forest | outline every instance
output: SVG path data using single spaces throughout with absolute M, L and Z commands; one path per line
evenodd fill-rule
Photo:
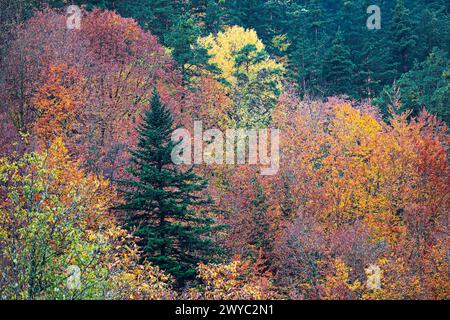
M 450 247 L 448 231 L 450 207 L 450 2 L 443 0 L 0 0 L 0 300 L 450 300 Z

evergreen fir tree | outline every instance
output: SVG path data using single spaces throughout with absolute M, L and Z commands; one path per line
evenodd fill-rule
M 320 87 L 323 85 L 322 74 L 324 44 L 323 29 L 325 22 L 322 16 L 322 10 L 320 4 L 316 1 L 309 1 L 307 6 L 294 3 L 289 9 L 288 14 L 288 22 L 286 27 L 288 31 L 288 36 L 291 44 L 288 51 L 289 57 L 289 72 L 291 77 L 298 83 L 302 93 L 316 96 L 321 92 Z
M 424 108 L 433 114 L 450 123 L 450 108 L 448 107 L 450 103 L 450 61 L 446 52 L 435 47 L 427 59 L 423 63 L 418 63 L 407 73 L 402 75 L 398 83 L 400 90 L 404 110 L 411 109 L 416 116 Z
M 385 29 L 379 30 L 367 30 L 365 33 L 362 50 L 359 53 L 359 60 L 358 71 L 356 74 L 357 85 L 359 92 L 359 97 L 366 98 L 373 98 L 379 95 L 385 85 L 392 85 L 397 75 L 397 65 L 393 59 L 390 51 L 385 48 L 391 48 L 393 45 L 386 34 Z
M 174 124 L 171 114 L 161 102 L 155 89 L 151 104 L 151 108 L 145 112 L 142 124 L 138 127 L 139 139 L 136 149 L 131 150 L 131 166 L 127 169 L 133 178 L 119 181 L 125 202 L 116 209 L 123 210 L 127 213 L 127 226 L 141 239 L 138 243 L 142 248 L 145 258 L 176 278 L 178 286 L 183 286 L 186 281 L 195 278 L 195 268 L 199 262 L 208 262 L 214 253 L 218 252 L 212 241 L 208 236 L 216 227 L 213 219 L 204 215 L 196 214 L 193 209 L 201 204 L 206 206 L 211 202 L 201 195 L 208 183 L 196 175 L 192 169 L 182 171 L 172 163 L 171 155 L 174 148 L 177 144 L 171 141 L 171 136 L 174 131 Z
M 269 44 L 271 40 L 269 26 L 267 22 L 270 17 L 270 12 L 267 12 L 266 1 L 256 0 L 248 0 L 244 1 L 240 0 L 226 0 L 225 4 L 227 11 L 224 21 L 226 25 L 238 25 L 247 28 L 254 29 L 257 33 L 259 38 L 265 43 Z
M 206 34 L 212 33 L 213 34 L 217 34 L 222 27 L 223 21 L 224 9 L 221 1 L 213 0 L 207 0 L 205 9 L 204 18 L 204 23 Z
M 366 16 L 363 14 L 354 14 L 357 12 L 365 13 L 367 7 L 360 1 L 355 1 L 341 0 L 340 5 L 339 11 L 337 15 L 338 25 L 344 37 L 344 41 L 348 47 L 352 55 L 352 60 L 356 65 L 359 57 L 357 53 L 361 50 L 362 44 L 363 42 L 364 30 L 367 29 L 366 22 Z
M 150 30 L 155 35 L 159 37 L 161 41 L 164 41 L 164 35 L 171 30 L 175 23 L 184 12 L 184 5 L 181 0 L 119 0 L 114 2 L 110 5 L 109 9 L 117 10 L 123 17 L 132 17 L 145 29 Z
M 403 0 L 397 0 L 395 10 L 395 12 L 392 24 L 392 33 L 394 45 L 393 50 L 394 56 L 398 64 L 398 72 L 403 73 L 408 72 L 412 65 L 413 57 L 413 52 L 417 42 L 417 36 L 413 32 L 413 26 L 410 16 L 410 12 L 405 6 Z
M 214 73 L 217 69 L 208 63 L 209 57 L 207 49 L 199 45 L 197 40 L 201 35 L 201 29 L 193 15 L 185 14 L 175 23 L 171 31 L 166 34 L 165 39 L 166 45 L 172 49 L 172 56 L 176 62 L 177 62 L 184 80 L 184 84 L 188 84 L 192 76 L 199 76 L 203 69 Z
M 345 45 L 342 32 L 338 31 L 331 47 L 324 62 L 324 76 L 327 83 L 328 95 L 347 94 L 354 97 L 355 91 L 353 83 L 353 75 L 354 65 L 352 61 L 349 48 Z
M 450 16 L 448 12 L 449 6 L 448 1 L 442 0 L 419 0 L 421 1 L 416 1 L 413 15 L 418 22 L 414 31 L 418 38 L 415 50 L 417 61 L 424 61 L 431 52 L 433 48 L 438 47 L 449 52 L 450 48 Z

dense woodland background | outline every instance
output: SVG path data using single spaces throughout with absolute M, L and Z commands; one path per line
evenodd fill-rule
M 446 299 L 450 298 L 448 223 L 450 204 L 449 137 L 447 125 L 450 121 L 450 21 L 448 0 L 335 1 L 327 0 L 220 0 L 40 1 L 0 0 L 0 298 L 6 299 Z M 169 139 L 177 125 L 191 129 L 195 120 L 202 120 L 205 128 L 279 128 L 281 132 L 280 169 L 276 176 L 261 176 L 259 166 L 198 165 L 193 168 L 172 165 L 169 155 L 175 146 Z M 68 30 L 66 7 L 71 4 L 82 6 L 81 29 Z M 368 5 L 381 7 L 381 30 L 369 30 L 366 25 Z M 72 286 L 71 266 L 78 266 L 82 285 Z

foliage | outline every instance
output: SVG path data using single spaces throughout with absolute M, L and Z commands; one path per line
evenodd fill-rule
M 327 300 L 354 300 L 356 296 L 355 297 L 355 292 L 358 291 L 361 286 L 360 282 L 357 279 L 355 282 L 351 283 L 349 279 L 349 269 L 342 260 L 336 259 L 333 264 L 333 273 L 326 275 L 323 286 L 323 298 Z
M 445 52 L 435 48 L 424 62 L 417 64 L 407 73 L 402 75 L 397 84 L 400 89 L 403 110 L 413 110 L 416 115 L 424 108 L 433 114 L 439 115 L 443 120 L 449 123 L 450 119 L 450 115 L 448 110 L 449 98 L 448 93 L 450 89 L 450 66 L 448 56 Z
M 269 299 L 273 296 L 273 292 L 271 288 L 270 278 L 270 274 L 265 272 L 260 260 L 258 260 L 254 263 L 243 260 L 238 257 L 228 264 L 209 264 L 211 265 L 200 264 L 198 268 L 198 276 L 202 283 L 200 287 L 190 289 L 185 295 L 187 299 L 225 300 L 254 300 Z
M 80 164 L 71 160 L 60 138 L 56 139 L 46 150 L 39 153 L 26 154 L 16 162 L 2 157 L 0 165 L 1 197 L 1 223 L 0 234 L 2 265 L 0 281 L 3 299 L 91 299 L 95 298 L 114 299 L 138 296 L 145 298 L 167 298 L 171 296 L 169 278 L 151 265 L 135 266 L 138 259 L 138 252 L 130 240 L 130 236 L 115 224 L 107 209 L 115 195 L 106 180 L 85 173 L 76 167 Z M 67 271 L 70 266 L 75 266 L 80 269 L 80 287 L 71 288 L 66 285 L 68 277 Z
M 343 37 L 342 32 L 338 31 L 326 59 L 324 63 L 324 75 L 331 93 L 340 94 L 348 93 L 350 95 L 354 95 L 354 91 L 350 86 L 352 82 L 352 76 L 354 68 L 354 64 L 351 60 L 350 51 L 343 42 Z
M 66 65 L 60 65 L 56 66 L 51 66 L 46 72 L 49 76 L 45 83 L 40 87 L 38 92 L 33 97 L 32 102 L 38 113 L 38 118 L 35 123 L 35 131 L 38 138 L 44 142 L 51 142 L 55 137 L 62 136 L 74 131 L 71 127 L 77 123 L 76 115 L 79 115 L 84 101 L 81 91 L 81 87 L 84 81 L 74 68 L 70 68 Z
M 230 120 L 232 126 L 243 127 L 253 127 L 269 124 L 271 113 L 281 89 L 281 73 L 284 67 L 269 57 L 263 44 L 254 30 L 247 30 L 238 26 L 232 26 L 214 36 L 210 35 L 198 41 L 207 49 L 210 56 L 210 63 L 217 66 L 220 71 L 219 78 L 224 80 L 229 88 L 229 93 L 233 99 L 233 107 L 231 111 Z
M 380 31 L 366 28 L 368 1 L 261 1 L 215 0 L 193 1 L 83 0 L 70 2 L 83 6 L 81 29 L 66 29 L 65 1 L 0 1 L 0 299 L 450 299 L 448 222 L 450 186 L 448 115 L 450 29 L 448 5 L 445 0 L 379 0 L 382 16 Z M 179 144 L 170 138 L 178 124 L 191 132 L 195 120 L 202 120 L 204 129 L 247 129 L 276 128 L 280 130 L 280 168 L 274 176 L 262 176 L 260 165 L 197 165 L 192 168 L 172 163 L 171 154 Z
M 151 107 L 145 114 L 142 124 L 138 127 L 139 141 L 135 149 L 130 151 L 132 156 L 131 161 L 132 165 L 128 170 L 133 180 L 118 180 L 125 202 L 117 208 L 127 212 L 127 224 L 136 236 L 142 239 L 139 243 L 143 250 L 147 260 L 159 266 L 165 271 L 177 278 L 179 287 L 184 285 L 186 281 L 194 278 L 196 264 L 208 260 L 215 250 L 209 235 L 214 229 L 214 220 L 207 216 L 201 216 L 192 209 L 201 205 L 208 206 L 208 200 L 201 194 L 207 184 L 190 169 L 182 171 L 172 163 L 171 157 L 177 144 L 170 140 L 175 129 L 173 119 L 169 111 L 161 102 L 156 89 L 151 102 Z
M 64 133 L 67 145 L 71 152 L 86 159 L 90 170 L 103 174 L 109 177 L 119 175 L 127 159 L 126 145 L 136 139 L 133 129 L 139 119 L 138 115 L 145 109 L 151 96 L 150 87 L 159 86 L 162 98 L 172 109 L 175 114 L 180 113 L 180 100 L 173 98 L 182 94 L 181 77 L 175 72 L 172 60 L 158 43 L 156 37 L 142 30 L 135 21 L 123 18 L 112 12 L 96 10 L 89 12 L 83 12 L 82 30 L 66 30 L 65 15 L 48 9 L 36 13 L 26 24 L 17 28 L 15 38 L 5 58 L 5 78 L 0 87 L 0 95 L 8 107 L 5 113 L 18 131 L 25 132 L 35 130 L 40 131 L 39 135 L 44 139 L 53 134 L 61 134 L 60 126 L 68 126 Z

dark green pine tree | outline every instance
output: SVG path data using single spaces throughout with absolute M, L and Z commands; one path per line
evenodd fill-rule
M 211 201 L 201 195 L 208 184 L 191 170 L 181 170 L 172 163 L 171 155 L 174 148 L 177 144 L 171 141 L 171 136 L 174 131 L 174 122 L 170 113 L 161 102 L 156 89 L 151 102 L 151 108 L 145 112 L 142 124 L 138 127 L 139 139 L 136 149 L 131 150 L 131 166 L 126 170 L 131 174 L 132 178 L 128 180 L 119 180 L 120 192 L 124 194 L 124 203 L 116 208 L 126 212 L 126 225 L 141 239 L 138 243 L 143 251 L 145 259 L 151 262 L 176 278 L 178 287 L 182 287 L 187 281 L 195 278 L 195 268 L 199 262 L 208 262 L 218 251 L 209 236 L 217 227 L 214 220 L 205 213 L 199 214 L 194 212 L 193 207 L 205 206 L 209 207 Z
M 359 61 L 358 53 L 361 49 L 363 41 L 363 32 L 367 29 L 366 22 L 367 17 L 365 14 L 367 6 L 360 0 L 355 1 L 341 0 L 339 10 L 336 16 L 338 28 L 342 31 L 344 41 L 349 48 L 352 55 L 352 60 L 355 64 Z M 358 12 L 362 14 L 354 14 Z
M 328 94 L 333 95 L 346 94 L 351 96 L 355 96 L 356 92 L 354 85 L 353 76 L 354 65 L 351 59 L 350 51 L 344 42 L 342 32 L 338 31 L 332 46 L 329 51 L 324 62 L 324 76 L 327 86 Z
M 238 25 L 247 28 L 254 29 L 257 33 L 259 38 L 265 43 L 269 44 L 271 40 L 270 34 L 270 27 L 267 23 L 270 18 L 268 11 L 267 13 L 266 1 L 256 0 L 227 0 L 223 2 L 227 13 L 224 18 L 224 23 L 227 25 Z
M 116 1 L 107 0 L 113 3 L 107 8 L 116 10 L 122 17 L 133 17 L 144 29 L 152 31 L 150 32 L 159 37 L 161 41 L 164 41 L 164 35 L 171 30 L 176 21 L 178 21 L 184 10 L 184 3 L 180 0 L 114 0 Z
M 221 30 L 223 22 L 224 10 L 223 2 L 219 0 L 207 0 L 206 3 L 204 13 L 204 27 L 206 35 L 210 33 L 217 34 Z
M 394 57 L 398 64 L 398 70 L 400 74 L 403 73 L 408 72 L 412 66 L 414 50 L 417 42 L 417 36 L 414 34 L 413 25 L 410 15 L 410 11 L 405 7 L 403 0 L 397 0 L 392 25 L 392 34 L 394 46 L 393 47 L 393 51 Z
M 207 50 L 198 44 L 198 38 L 201 37 L 201 30 L 194 16 L 190 14 L 186 14 L 181 16 L 175 24 L 170 32 L 166 33 L 165 38 L 166 45 L 172 49 L 172 56 L 179 66 L 185 85 L 189 84 L 190 80 L 193 76 L 199 76 L 203 70 L 207 70 L 213 73 L 217 71 L 217 68 L 208 63 L 209 57 Z
M 400 89 L 402 101 L 402 110 L 413 110 L 415 116 L 424 108 L 433 114 L 438 116 L 449 124 L 450 122 L 450 61 L 448 53 L 435 47 L 426 60 L 422 63 L 418 63 L 407 73 L 402 75 L 397 84 Z
M 450 5 L 447 0 L 416 0 L 414 4 L 413 17 L 417 20 L 416 27 L 414 31 L 418 38 L 415 50 L 415 55 L 418 61 L 424 61 L 431 52 L 433 48 L 437 47 L 445 50 L 449 53 L 450 49 L 450 17 L 449 13 Z
M 189 12 L 191 15 L 195 16 L 199 23 L 202 27 L 202 35 L 205 36 L 211 34 L 217 34 L 222 28 L 224 24 L 224 15 L 226 14 L 225 1 L 223 0 L 193 0 L 185 2 L 185 12 Z
M 385 29 L 379 30 L 367 30 L 363 33 L 364 37 L 362 50 L 358 52 L 359 56 L 358 72 L 355 76 L 360 97 L 365 98 L 374 98 L 378 96 L 386 85 L 392 85 L 394 82 L 397 75 L 397 65 L 393 59 L 390 50 L 386 50 L 386 47 L 390 48 L 393 46 L 386 34 Z
M 325 46 L 324 35 L 324 25 L 325 23 L 321 6 L 318 1 L 308 1 L 307 7 L 302 4 L 293 3 L 287 10 L 287 21 L 286 28 L 288 37 L 291 44 L 288 49 L 289 65 L 289 76 L 298 83 L 302 93 L 306 93 L 315 96 L 320 96 L 322 92 L 321 87 L 323 85 L 322 74 L 322 68 L 324 57 L 323 51 Z

